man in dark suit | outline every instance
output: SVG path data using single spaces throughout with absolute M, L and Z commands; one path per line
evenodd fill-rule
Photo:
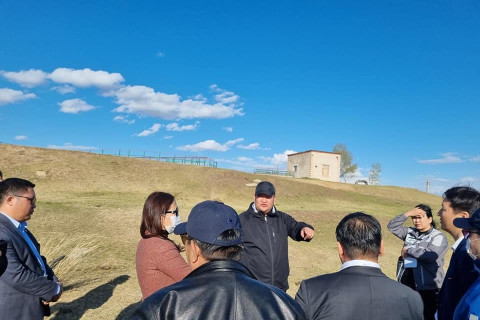
M 49 302 L 54 302 L 58 300 L 62 292 L 62 286 L 58 281 L 53 272 L 46 262 L 45 258 L 40 255 L 40 247 L 33 234 L 28 231 L 26 221 L 30 219 L 36 206 L 36 198 L 34 190 L 35 185 L 27 180 L 16 178 L 11 178 L 0 182 L 0 239 L 7 242 L 6 256 L 7 260 L 7 267 L 4 273 L 0 278 L 0 319 L 37 320 L 43 319 L 44 315 L 49 315 Z
M 381 238 L 381 228 L 379 222 L 373 217 L 364 213 L 356 212 L 348 215 L 341 220 L 336 229 L 337 246 L 342 267 L 339 272 L 319 276 L 302 281 L 301 285 L 295 299 L 304 309 L 307 319 L 324 319 L 341 320 L 345 319 L 394 320 L 423 320 L 423 304 L 419 294 L 406 286 L 385 276 L 378 265 L 378 256 L 383 253 L 383 242 Z
M 470 218 L 476 210 L 480 208 L 480 194 L 476 189 L 469 187 L 452 187 L 443 194 L 442 206 L 438 213 L 441 224 L 441 228 L 449 233 L 456 240 L 452 246 L 453 254 L 439 294 L 439 302 L 437 314 L 437 319 L 442 320 L 449 320 L 453 319 L 454 312 L 460 300 L 470 287 L 478 278 L 478 274 L 475 269 L 473 261 L 467 253 L 466 240 L 462 233 L 462 229 L 455 226 L 453 221 L 458 218 Z

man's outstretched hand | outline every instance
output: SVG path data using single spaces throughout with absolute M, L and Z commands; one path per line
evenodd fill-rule
M 313 238 L 315 234 L 314 230 L 308 227 L 304 227 L 301 231 L 301 237 L 305 240 L 309 240 Z

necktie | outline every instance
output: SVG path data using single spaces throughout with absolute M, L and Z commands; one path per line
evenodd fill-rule
M 46 268 L 40 255 L 35 246 L 28 235 L 26 231 L 26 223 L 22 222 L 19 226 L 18 228 L 22 235 L 25 240 L 29 246 L 31 250 L 34 254 L 42 268 L 44 272 L 44 276 L 46 276 Z

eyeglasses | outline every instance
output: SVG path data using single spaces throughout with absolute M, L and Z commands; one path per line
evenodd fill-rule
M 193 240 L 193 238 L 189 237 L 188 234 L 184 233 L 186 234 L 182 234 L 181 237 L 182 242 L 185 246 L 187 240 Z
M 174 213 L 177 217 L 179 213 L 179 210 L 177 206 L 176 209 L 172 211 L 166 211 L 165 214 L 173 213 L 173 215 Z
M 18 195 L 12 195 L 16 197 L 24 198 L 30 201 L 31 204 L 35 204 L 36 202 L 36 197 L 29 197 Z

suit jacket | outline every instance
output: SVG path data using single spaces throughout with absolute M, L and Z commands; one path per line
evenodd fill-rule
M 53 272 L 46 262 L 46 258 L 42 257 L 47 269 L 47 277 L 43 276 L 43 269 L 18 229 L 12 223 L 9 219 L 0 213 L 0 239 L 7 241 L 7 267 L 4 273 L 0 278 L 0 319 L 32 320 L 43 319 L 44 313 L 49 311 L 48 308 L 44 308 L 41 303 L 42 300 L 50 301 L 55 294 L 57 289 L 56 279 Z M 33 235 L 27 230 L 29 236 L 40 254 L 40 246 Z
M 423 303 L 419 294 L 413 290 L 385 276 L 379 268 L 360 266 L 352 266 L 335 273 L 318 276 L 302 281 L 301 285 L 295 299 L 304 309 L 307 319 L 329 319 L 333 320 L 356 319 L 382 320 L 386 319 L 393 320 L 423 320 Z
M 439 294 L 438 317 L 439 320 L 451 320 L 453 317 L 455 309 L 462 297 L 479 276 L 474 267 L 473 261 L 466 252 L 466 239 L 463 239 L 458 246 L 452 255 L 449 267 L 446 274 Z

